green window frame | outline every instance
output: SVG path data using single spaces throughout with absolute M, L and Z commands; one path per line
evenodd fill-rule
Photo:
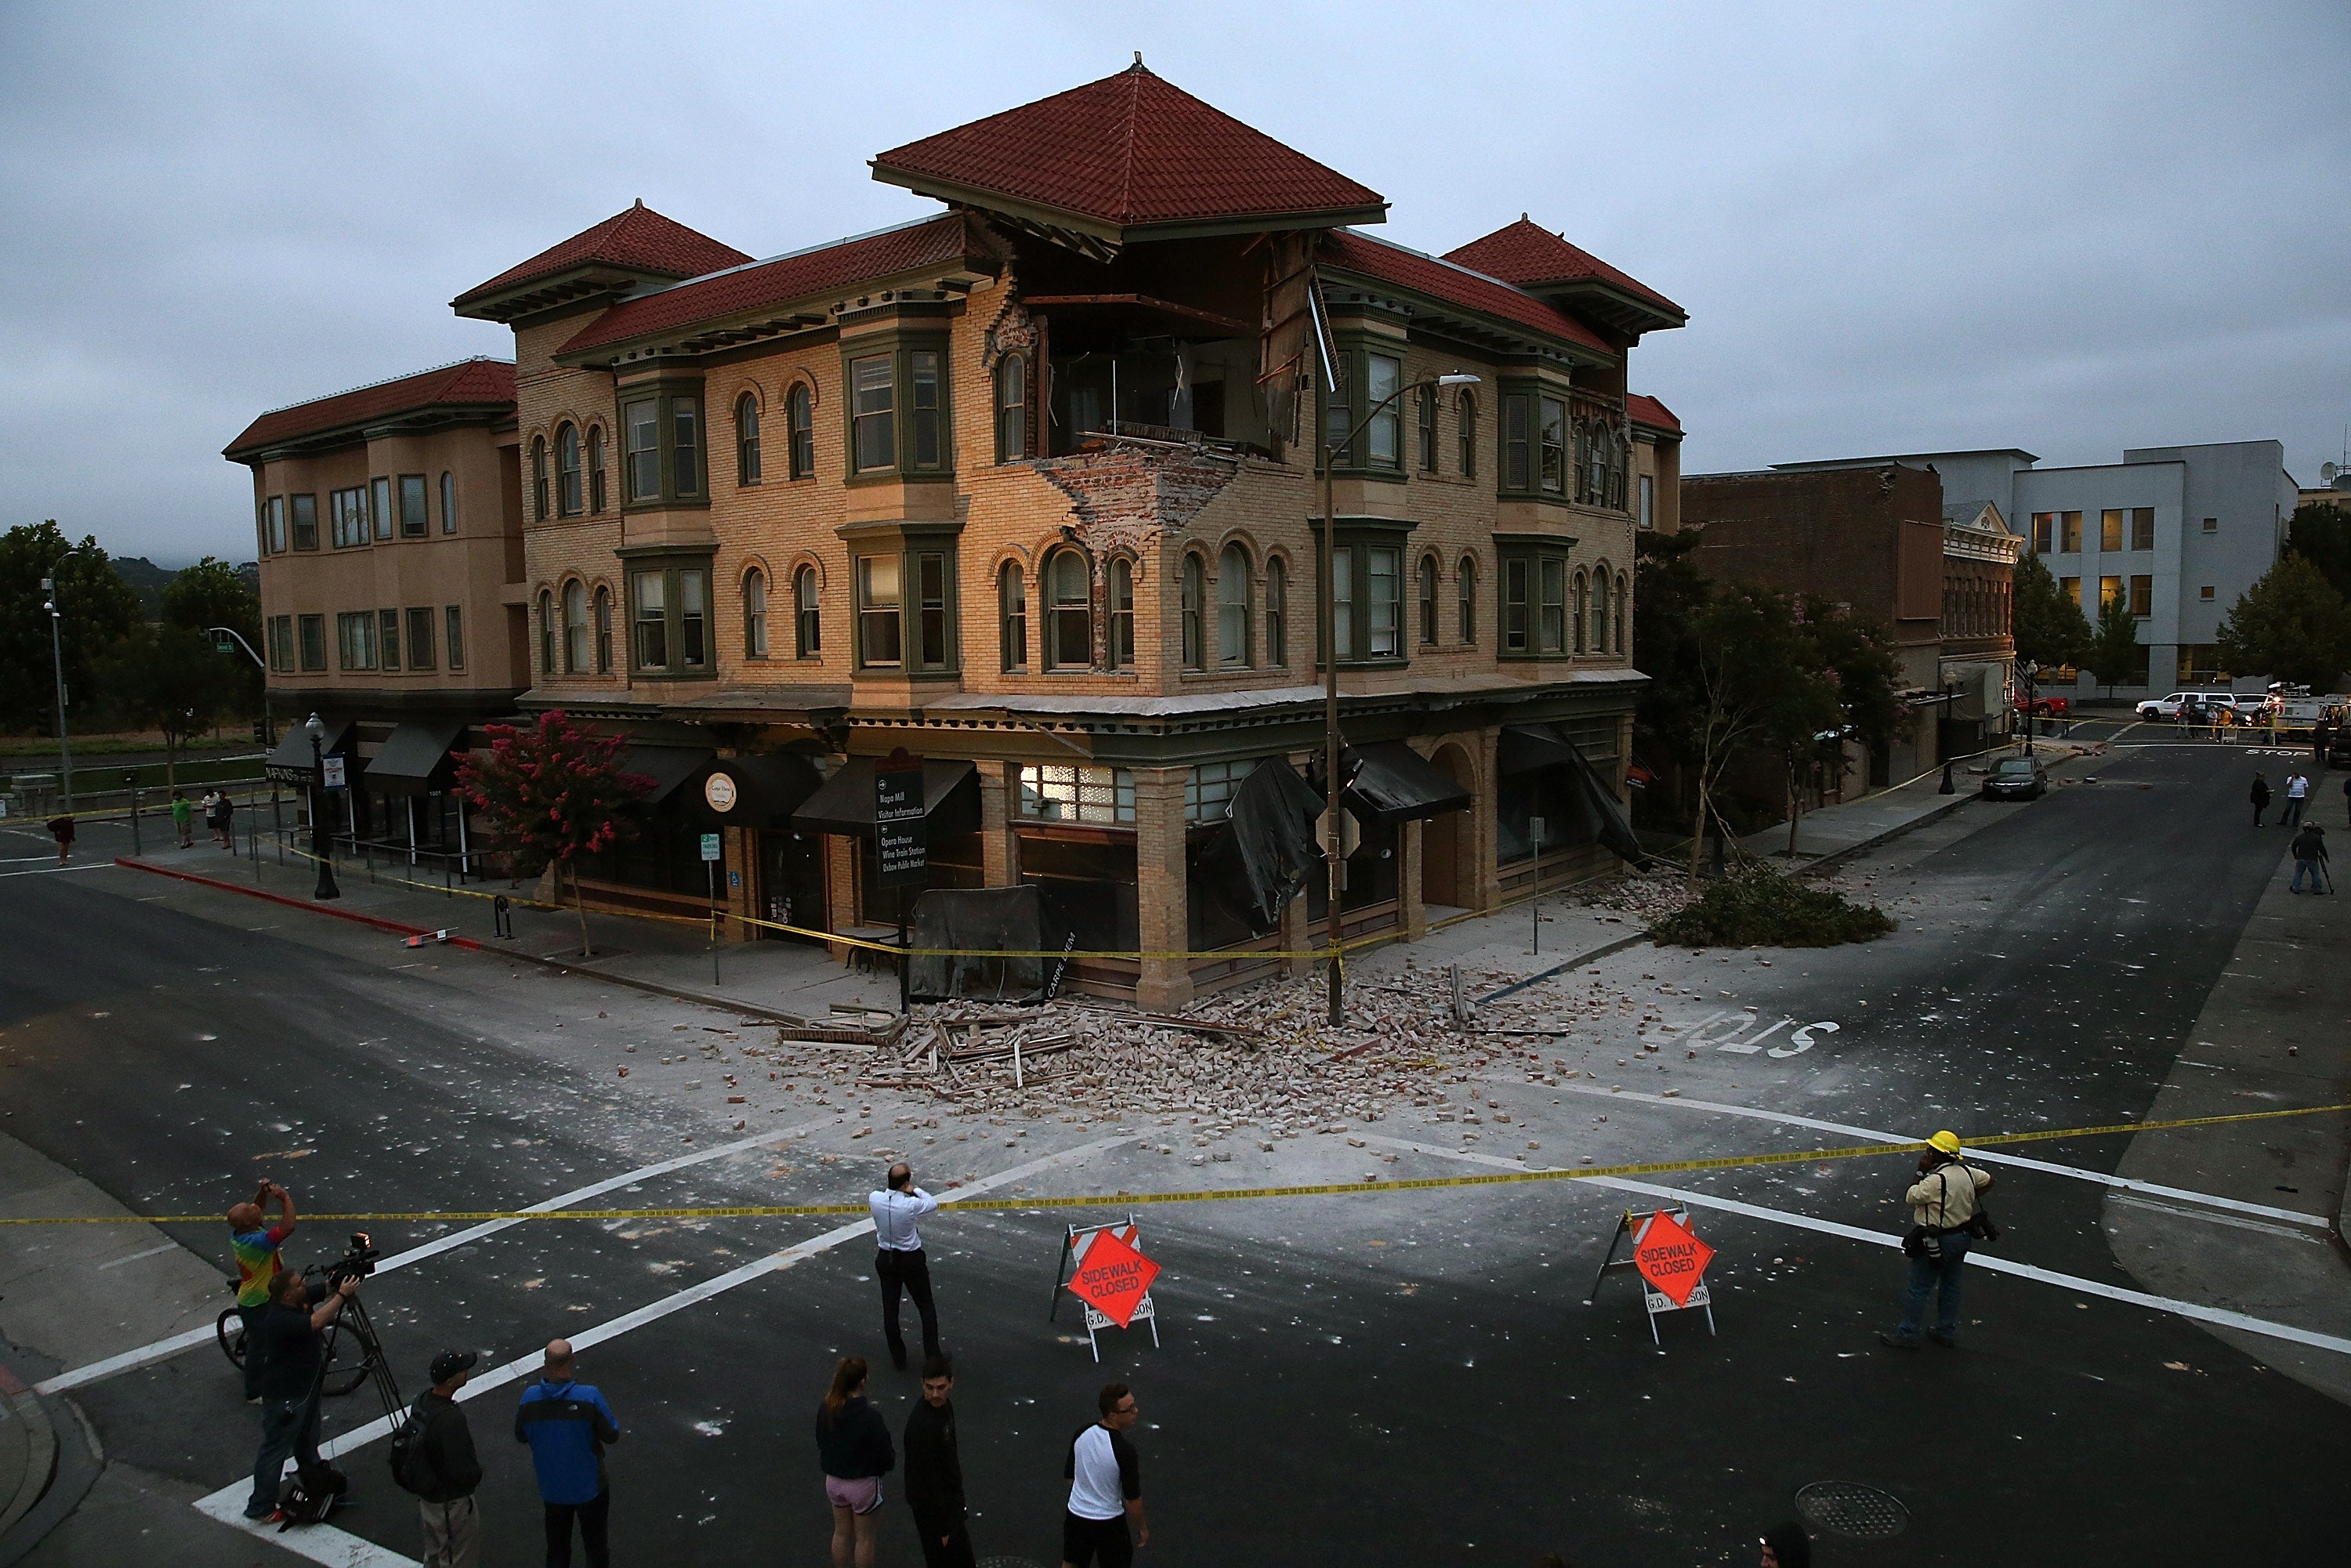
M 1469 392 L 1459 393 L 1457 415 L 1458 444 L 1458 464 L 1461 477 L 1474 480 L 1477 471 L 1478 436 L 1478 419 L 1477 400 Z
M 324 614 L 305 614 L 298 617 L 298 642 L 301 670 L 305 672 L 322 672 L 328 668 Z
M 1332 625 L 1339 664 L 1392 666 L 1407 664 L 1405 590 L 1408 527 L 1340 520 L 1332 580 Z M 1319 557 L 1321 536 L 1318 519 L 1315 537 Z M 1322 654 L 1322 639 L 1318 636 L 1318 664 Z
M 374 635 L 377 623 L 376 612 L 371 610 L 352 612 L 339 612 L 337 618 L 337 644 L 340 669 L 347 672 L 373 671 L 376 667 Z
M 853 559 L 852 578 L 856 625 L 855 652 L 858 669 L 901 670 L 922 674 L 953 674 L 958 666 L 956 555 L 951 544 L 927 539 L 857 552 Z
M 846 400 L 845 448 L 850 484 L 911 479 L 945 479 L 952 476 L 954 455 L 946 337 L 942 333 L 910 334 L 895 329 L 861 337 L 842 345 Z
M 1437 389 L 1432 385 L 1420 388 L 1416 397 L 1418 445 L 1418 467 L 1424 473 L 1434 474 L 1438 471 Z
M 712 559 L 705 554 L 686 557 L 640 558 L 631 560 L 627 575 L 631 673 L 663 679 L 707 679 L 717 673 L 711 623 Z
M 1369 477 L 1402 480 L 1405 475 L 1404 399 L 1396 395 L 1405 383 L 1400 345 L 1391 338 L 1342 332 L 1332 363 L 1332 384 L 1320 394 L 1323 446 L 1335 447 L 1354 430 L 1354 442 L 1333 455 L 1332 471 Z
M 1573 658 L 1580 651 L 1590 623 L 1589 591 L 1582 574 L 1573 571 L 1570 555 L 1574 540 L 1564 538 L 1504 548 L 1498 566 L 1497 589 L 1500 634 L 1496 657 L 1504 660 Z M 1465 557 L 1465 573 L 1475 570 Z
M 567 422 L 558 428 L 556 444 L 556 509 L 559 516 L 568 517 L 583 515 L 582 462 L 579 429 L 573 423 Z
M 806 383 L 796 383 L 787 392 L 786 411 L 789 444 L 789 477 L 798 480 L 812 476 L 816 468 L 811 393 Z
M 706 441 L 703 420 L 701 379 L 678 377 L 632 384 L 622 391 L 623 512 L 665 507 L 707 505 Z
M 1011 352 L 1001 359 L 993 377 L 996 416 L 997 460 L 999 464 L 1021 460 L 1029 456 L 1028 381 L 1026 357 Z

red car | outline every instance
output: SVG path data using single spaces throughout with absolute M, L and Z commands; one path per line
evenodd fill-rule
M 2037 696 L 2018 704 L 2018 711 L 2047 717 L 2064 716 L 2070 713 L 2070 701 L 2065 696 Z

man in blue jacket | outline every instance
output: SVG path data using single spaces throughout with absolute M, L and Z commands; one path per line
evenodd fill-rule
M 610 1499 L 602 1456 L 605 1447 L 619 1440 L 616 1420 L 599 1389 L 575 1381 L 576 1359 L 569 1341 L 556 1338 L 547 1345 L 541 1379 L 524 1393 L 517 1408 L 514 1436 L 529 1445 L 544 1508 L 548 1568 L 569 1568 L 572 1521 L 576 1517 L 589 1568 L 608 1568 L 607 1524 Z

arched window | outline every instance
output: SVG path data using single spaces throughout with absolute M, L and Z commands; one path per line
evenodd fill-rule
M 534 437 L 531 449 L 533 521 L 543 522 L 549 516 L 549 480 L 546 441 L 544 437 Z
M 1219 665 L 1225 667 L 1247 667 L 1250 664 L 1249 609 L 1250 574 L 1247 552 L 1237 543 L 1228 544 L 1220 553 L 1218 566 Z
M 997 441 L 997 460 L 1002 464 L 1029 456 L 1026 360 L 1019 354 L 1007 354 L 999 362 L 996 370 Z
M 604 432 L 601 426 L 590 426 L 587 439 L 588 508 L 590 514 L 600 514 L 606 508 L 606 461 Z
M 567 422 L 558 428 L 556 442 L 558 483 L 556 496 L 558 514 L 563 517 L 580 516 L 582 510 L 582 483 L 580 443 L 578 429 Z
M 1476 622 L 1475 601 L 1477 570 L 1474 558 L 1465 555 L 1459 562 L 1458 574 L 1458 634 L 1460 643 L 1465 645 L 1474 645 L 1476 639 Z
M 1025 669 L 1028 662 L 1028 633 L 1025 577 L 1019 561 L 1007 559 L 999 568 L 999 609 L 1002 667 L 1008 671 Z
M 789 476 L 796 479 L 811 476 L 814 470 L 814 444 L 810 391 L 805 383 L 794 383 L 787 396 L 787 417 L 789 449 Z
M 539 666 L 542 679 L 551 675 L 557 669 L 557 630 L 555 599 L 551 591 L 543 590 L 538 598 L 540 629 Z
M 1287 564 L 1281 557 L 1269 559 L 1266 570 L 1265 604 L 1264 617 L 1267 663 L 1278 668 L 1287 666 L 1286 629 Z
M 455 533 L 457 526 L 456 486 L 453 472 L 444 470 L 440 477 L 440 491 L 442 531 L 444 535 Z
M 1610 650 L 1608 642 L 1609 616 L 1610 577 L 1604 563 L 1593 575 L 1589 647 L 1593 653 L 1607 653 Z
M 1419 563 L 1417 581 L 1421 643 L 1435 644 L 1438 640 L 1438 565 L 1435 556 L 1424 556 Z
M 612 629 L 611 595 L 609 588 L 600 585 L 594 591 L 593 602 L 594 669 L 597 675 L 610 674 L 612 665 Z
M 1183 557 L 1181 597 L 1181 662 L 1185 670 L 1199 670 L 1204 667 L 1205 649 L 1204 623 L 1205 596 L 1204 570 L 1201 559 L 1197 554 L 1188 552 Z
M 1609 476 L 1612 465 L 1613 435 L 1596 426 L 1592 428 L 1587 444 L 1588 460 L 1587 497 L 1593 505 L 1608 505 Z
M 802 565 L 794 575 L 794 591 L 797 655 L 802 658 L 815 657 L 820 653 L 820 625 L 818 575 L 814 566 Z
M 1613 606 L 1614 621 L 1614 626 L 1613 646 L 1620 656 L 1631 652 L 1627 637 L 1629 580 L 1627 576 L 1620 572 L 1616 578 Z
M 1589 604 L 1589 581 L 1584 572 L 1580 570 L 1574 573 L 1573 580 L 1573 652 L 1579 654 L 1586 652 L 1586 631 Z
M 764 571 L 755 569 L 746 574 L 743 586 L 745 657 L 751 659 L 765 659 L 768 655 L 767 584 Z
M 761 463 L 758 405 L 752 394 L 746 392 L 737 399 L 735 410 L 737 446 L 738 485 L 757 485 L 761 479 Z
M 1458 462 L 1460 475 L 1465 478 L 1474 478 L 1477 471 L 1478 437 L 1477 434 L 1478 410 L 1475 397 L 1466 392 L 1460 395 L 1458 418 Z
M 1134 567 L 1133 561 L 1121 556 L 1111 562 L 1108 583 L 1108 601 L 1110 622 L 1110 662 L 1113 669 L 1133 669 L 1134 663 Z
M 566 583 L 562 591 L 564 670 L 567 674 L 587 674 L 590 656 L 587 598 L 584 585 L 576 579 Z
M 1063 549 L 1049 559 L 1044 576 L 1049 620 L 1045 663 L 1052 669 L 1087 669 L 1092 664 L 1090 563 L 1082 552 L 1074 549 Z

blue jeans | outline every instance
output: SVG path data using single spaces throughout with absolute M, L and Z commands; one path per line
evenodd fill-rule
M 2289 797 L 2284 803 L 2281 819 L 2281 826 L 2294 826 L 2301 821 L 2305 798 Z
M 2324 862 L 2314 860 L 2296 860 L 2294 875 L 2290 887 L 2290 893 L 2300 893 L 2306 875 L 2314 894 L 2329 890 L 2325 880 Z
M 1939 1238 L 1940 1260 L 1911 1258 L 1902 1317 L 1894 1333 L 1906 1339 L 1917 1336 L 1928 1300 L 1940 1292 L 1936 1325 L 1937 1333 L 1954 1336 L 1959 1323 L 1962 1292 L 1962 1270 L 1970 1239 L 1964 1232 L 1956 1232 Z
M 319 1466 L 319 1403 L 315 1394 L 295 1401 L 267 1400 L 263 1405 L 263 1437 L 254 1472 L 254 1489 L 245 1511 L 247 1519 L 266 1518 L 277 1507 L 284 1463 L 291 1456 L 303 1469 Z

